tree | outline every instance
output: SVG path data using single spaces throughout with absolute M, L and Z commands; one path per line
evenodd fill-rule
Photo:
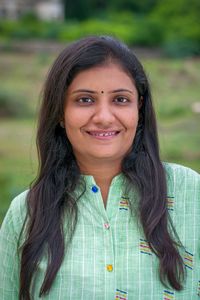
M 139 0 L 141 1 L 135 0 L 110 0 L 109 2 L 108 0 L 108 5 L 111 10 L 119 11 L 120 10 L 129 11 L 134 13 L 145 14 L 153 10 L 153 9 L 158 2 L 158 0 Z
M 65 18 L 66 20 L 71 19 L 83 20 L 86 19 L 91 16 L 92 13 L 91 0 L 63 0 L 64 6 L 64 10 Z

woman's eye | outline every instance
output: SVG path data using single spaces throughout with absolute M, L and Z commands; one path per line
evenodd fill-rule
M 94 102 L 94 100 L 88 97 L 81 97 L 83 98 L 79 98 L 77 102 L 85 104 L 89 104 Z
M 114 99 L 114 102 L 122 104 L 129 102 L 129 100 L 127 98 L 123 97 L 118 97 Z

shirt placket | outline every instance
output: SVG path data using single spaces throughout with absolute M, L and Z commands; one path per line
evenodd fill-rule
M 98 186 L 94 184 L 94 185 L 91 186 L 91 190 L 95 197 L 96 205 L 98 206 L 98 210 L 100 214 L 100 216 L 103 240 L 103 246 L 102 248 L 103 250 L 101 255 L 103 264 L 102 265 L 104 277 L 104 294 L 102 295 L 102 299 L 109 300 L 110 300 L 114 299 L 115 293 L 115 261 L 114 250 L 113 229 L 111 223 L 111 221 L 106 209 L 105 209 L 103 201 L 100 190 Z M 111 196 L 112 197 L 109 192 L 109 197 Z

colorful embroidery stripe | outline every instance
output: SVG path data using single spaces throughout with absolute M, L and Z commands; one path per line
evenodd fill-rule
M 174 292 L 168 290 L 164 290 L 163 293 L 163 300 L 171 300 L 175 299 L 174 296 Z
M 122 198 L 120 199 L 129 200 L 129 196 L 124 195 L 120 197 Z
M 185 250 L 184 257 L 184 263 L 186 267 L 192 270 L 193 268 L 193 254 L 192 254 L 189 252 Z
M 140 239 L 140 252 L 144 254 L 152 255 L 152 252 L 147 241 L 143 239 Z
M 167 209 L 173 211 L 174 209 L 174 197 L 172 197 L 168 196 L 167 199 Z
M 127 298 L 127 292 L 117 289 L 116 290 L 116 295 L 115 299 L 120 300 L 118 299 L 122 300 L 126 300 Z
M 198 281 L 198 282 L 197 295 L 200 296 L 200 281 Z
M 119 209 L 122 210 L 128 210 L 129 204 L 128 199 L 129 201 L 129 197 L 122 196 L 121 199 L 119 206 Z

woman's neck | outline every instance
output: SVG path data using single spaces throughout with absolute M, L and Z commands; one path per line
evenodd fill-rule
M 88 163 L 90 162 L 82 161 L 77 161 L 79 167 L 82 174 L 89 175 L 93 176 L 96 183 L 99 187 L 100 188 L 105 207 L 106 205 L 107 199 L 110 185 L 112 181 L 113 178 L 121 172 L 121 163 L 112 161 L 113 162 L 101 162 L 103 161 Z
M 113 161 L 111 162 L 95 161 L 90 163 L 85 161 L 79 161 L 77 160 L 78 165 L 82 174 L 89 175 L 93 176 L 97 184 L 98 184 L 98 182 L 102 183 L 106 183 L 107 182 L 111 183 L 112 179 L 121 172 L 121 163 Z

